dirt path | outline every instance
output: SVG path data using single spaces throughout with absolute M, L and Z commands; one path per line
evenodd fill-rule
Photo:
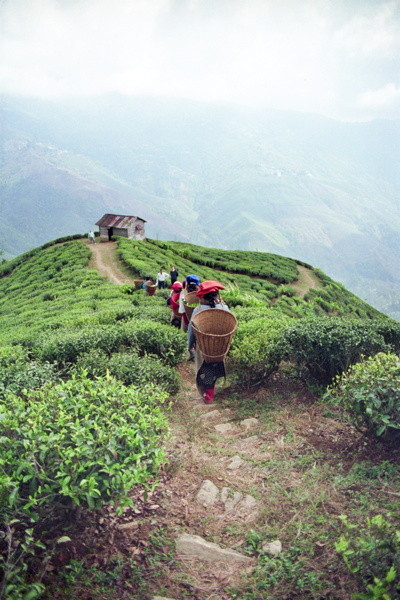
M 96 269 L 103 275 L 105 275 L 110 282 L 118 285 L 127 284 L 133 284 L 133 278 L 128 276 L 120 269 L 116 255 L 116 242 L 99 242 L 92 244 L 87 241 L 85 241 L 92 253 L 91 259 L 89 263 L 89 268 Z
M 112 528 L 121 548 L 131 548 L 136 553 L 141 553 L 140 540 L 147 538 L 154 522 L 165 531 L 176 546 L 174 561 L 164 574 L 164 589 L 168 589 L 168 598 L 181 600 L 189 589 L 191 598 L 202 600 L 227 600 L 232 597 L 227 590 L 236 586 L 242 589 L 256 564 L 255 559 L 250 559 L 243 548 L 249 530 L 265 521 L 265 508 L 269 502 L 269 494 L 265 484 L 265 463 L 282 459 L 285 449 L 282 433 L 278 431 L 266 432 L 256 413 L 245 418 L 232 409 L 226 391 L 224 407 L 224 388 L 219 383 L 217 402 L 206 406 L 199 397 L 194 381 L 194 364 L 183 363 L 180 368 L 182 385 L 180 394 L 173 399 L 173 408 L 170 417 L 171 436 L 167 449 L 169 459 L 161 486 L 151 501 L 149 513 L 145 519 L 127 513 L 120 519 L 112 514 Z M 87 244 L 92 253 L 90 268 L 96 268 L 113 284 L 133 283 L 133 279 L 122 272 L 119 266 L 114 242 Z M 309 269 L 299 265 L 299 278 L 295 285 L 300 296 L 304 296 L 310 288 L 318 285 Z M 280 540 L 275 540 L 279 552 Z M 158 585 L 156 579 L 151 587 Z
M 294 284 L 290 284 L 297 290 L 299 296 L 303 298 L 307 293 L 310 289 L 314 289 L 320 287 L 320 284 L 315 274 L 311 270 L 306 267 L 301 265 L 296 265 L 299 272 L 299 278 Z

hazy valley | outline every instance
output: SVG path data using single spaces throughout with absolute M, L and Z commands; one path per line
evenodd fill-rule
M 398 121 L 377 121 L 366 123 L 342 123 L 313 115 L 273 111 L 261 112 L 237 107 L 170 100 L 132 99 L 110 96 L 100 100 L 64 105 L 3 97 L 1 114 L 0 195 L 0 246 L 10 257 L 61 235 L 88 231 L 104 212 L 137 214 L 147 220 L 146 230 L 149 237 L 197 243 L 220 248 L 267 251 L 307 261 L 343 283 L 363 299 L 398 319 L 400 314 L 400 231 L 398 151 L 399 125 Z

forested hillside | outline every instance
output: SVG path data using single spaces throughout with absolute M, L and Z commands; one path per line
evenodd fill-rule
M 156 595 L 204 600 L 215 592 L 221 600 L 314 600 L 318 598 L 341 600 L 353 593 L 382 593 L 394 599 L 399 597 L 399 541 L 395 533 L 395 500 L 399 493 L 398 434 L 400 427 L 400 325 L 303 261 L 255 251 L 223 251 L 182 242 L 120 239 L 109 243 L 132 284 L 112 285 L 95 269 L 88 268 L 92 247 L 78 235 L 45 244 L 0 265 L 0 483 L 2 536 L 0 541 L 2 577 L 0 599 L 148 600 Z M 152 297 L 133 284 L 133 280 L 154 277 L 161 266 L 168 270 L 171 263 L 177 267 L 180 279 L 191 273 L 224 283 L 223 298 L 238 319 L 238 328 L 227 360 L 228 376 L 214 406 L 230 420 L 227 436 L 213 426 L 211 411 L 198 416 L 191 364 L 186 363 L 186 334 L 170 325 L 169 290 L 160 290 Z M 252 567 L 223 575 L 196 562 L 188 570 L 177 549 L 180 534 L 188 532 L 239 552 Z M 193 499 L 203 479 L 225 487 L 225 512 L 229 497 L 247 499 L 256 510 L 244 518 L 237 513 L 217 515 L 222 500 L 209 512 Z M 235 474 L 226 463 L 239 453 L 245 470 Z M 284 551 L 272 556 L 266 548 L 278 536 Z M 357 539 L 352 535 L 353 522 L 361 533 Z

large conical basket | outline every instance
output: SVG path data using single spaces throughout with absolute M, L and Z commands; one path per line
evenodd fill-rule
M 207 309 L 199 312 L 192 318 L 191 322 L 197 343 L 205 362 L 222 362 L 229 350 L 237 325 L 237 319 L 231 312 L 221 309 Z
M 196 296 L 196 291 L 192 292 L 190 292 L 185 295 L 183 300 L 184 302 L 184 307 L 185 313 L 189 321 L 191 319 L 195 306 L 191 306 L 189 305 L 199 304 L 200 300 L 199 301 L 199 297 Z
M 150 283 L 146 284 L 146 294 L 150 296 L 152 296 L 155 294 L 157 287 L 157 285 L 154 281 L 153 283 Z

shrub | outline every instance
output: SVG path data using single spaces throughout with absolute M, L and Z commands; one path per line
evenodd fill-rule
M 126 339 L 121 328 L 117 326 L 106 327 L 88 328 L 75 331 L 66 331 L 58 333 L 51 337 L 47 336 L 39 339 L 35 352 L 42 361 L 54 362 L 61 366 L 70 363 L 74 363 L 79 355 L 88 351 L 93 348 L 99 348 L 111 353 L 117 350 Z
M 362 355 L 369 356 L 389 349 L 383 338 L 374 328 L 373 323 L 366 321 L 323 317 L 304 320 L 299 320 L 285 332 L 285 343 L 287 347 L 287 358 L 302 367 L 306 367 L 312 375 L 322 384 L 330 384 L 334 377 L 347 369 L 352 364 L 359 360 Z
M 335 545 L 335 549 L 343 558 L 346 565 L 359 587 L 365 588 L 364 593 L 357 593 L 352 595 L 353 600 L 389 600 L 399 598 L 400 586 L 400 532 L 387 520 L 380 514 L 368 519 L 364 527 L 350 523 L 344 514 L 341 518 L 345 531 Z
M 265 307 L 265 303 L 259 299 L 247 292 L 244 292 L 238 289 L 231 289 L 223 292 L 223 298 L 225 303 L 230 307 L 242 306 L 247 307 Z
M 400 358 L 392 353 L 378 353 L 378 354 L 350 367 L 348 371 L 336 380 L 335 386 L 330 387 L 326 396 L 342 404 L 353 418 L 356 425 L 360 427 L 365 426 L 370 433 L 380 436 L 400 429 Z
M 92 509 L 109 502 L 119 502 L 123 506 L 131 503 L 129 492 L 136 483 L 145 484 L 165 458 L 158 440 L 166 428 L 166 420 L 161 407 L 166 395 L 147 386 L 145 393 L 133 387 L 128 388 L 114 379 L 92 381 L 82 376 L 57 385 L 29 392 L 24 399 L 9 393 L 5 400 L 0 402 L 0 438 L 3 446 L 0 461 L 0 519 L 2 527 L 8 531 L 8 537 L 0 540 L 0 562 L 5 572 L 3 591 L 6 598 L 24 598 L 22 591 L 34 594 L 35 589 L 23 581 L 28 554 L 34 554 L 39 549 L 46 550 L 44 535 L 48 533 L 67 509 L 80 506 Z M 43 518 L 47 524 L 43 530 Z
M 139 350 L 140 355 L 151 354 L 157 355 L 165 362 L 171 366 L 175 366 L 182 358 L 186 345 L 186 337 L 182 331 L 176 328 L 158 323 L 148 320 L 140 320 L 122 325 L 124 338 L 129 345 L 136 346 Z
M 10 346 L 0 347 L 0 398 L 3 398 L 7 392 L 21 393 L 25 389 L 34 389 L 42 387 L 46 382 L 56 382 L 57 376 L 54 367 L 47 363 L 42 364 L 36 361 L 30 361 L 28 354 L 28 350 L 19 345 L 12 347 Z
M 130 352 L 115 353 L 110 357 L 103 351 L 95 349 L 85 354 L 81 355 L 78 359 L 73 371 L 74 372 L 86 371 L 88 376 L 95 377 L 104 376 L 108 370 L 110 374 L 127 385 L 134 385 L 138 387 L 143 388 L 151 384 L 156 385 L 158 389 L 171 394 L 177 393 L 179 389 L 179 378 L 177 372 L 156 357 L 146 356 L 140 357 L 134 349 Z
M 271 312 L 268 317 L 254 319 L 239 325 L 233 344 L 230 356 L 232 361 L 233 377 L 238 384 L 245 387 L 258 383 L 267 378 L 278 369 L 284 353 L 284 348 L 282 341 L 284 330 L 291 324 L 291 319 L 280 314 Z
M 173 394 L 177 393 L 179 389 L 179 378 L 177 372 L 172 368 L 164 364 L 158 358 L 148 356 L 140 357 L 134 353 L 115 353 L 108 362 L 108 367 L 110 374 L 122 381 L 127 385 L 135 385 L 139 387 L 144 387 L 152 384 L 161 390 Z
M 105 326 L 86 328 L 76 331 L 64 331 L 53 336 L 39 339 L 35 349 L 36 355 L 43 361 L 54 362 L 61 366 L 75 363 L 80 355 L 86 353 L 95 348 L 103 350 L 110 355 L 124 347 L 136 347 L 141 355 L 154 354 L 172 366 L 177 364 L 182 357 L 186 345 L 184 333 L 175 328 L 145 319 L 135 321 L 121 322 L 113 326 Z

